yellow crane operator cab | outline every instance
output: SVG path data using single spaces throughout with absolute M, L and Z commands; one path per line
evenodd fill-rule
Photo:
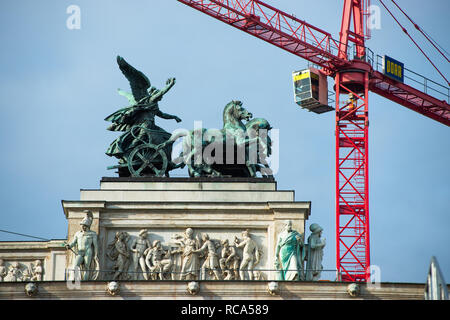
M 309 68 L 301 71 L 294 71 L 292 75 L 293 79 L 294 95 L 295 101 L 300 107 L 319 114 L 333 110 L 335 109 L 328 105 L 328 89 L 327 76 L 321 73 L 316 68 Z

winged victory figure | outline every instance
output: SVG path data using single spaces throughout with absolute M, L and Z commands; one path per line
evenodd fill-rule
M 129 82 L 132 92 L 131 94 L 118 89 L 119 94 L 125 96 L 128 100 L 130 105 L 117 111 L 105 118 L 105 120 L 113 123 L 107 129 L 111 131 L 120 131 L 124 133 L 112 142 L 106 152 L 107 156 L 113 156 L 119 159 L 119 163 L 127 163 L 127 157 L 133 148 L 145 143 L 153 143 L 158 144 L 167 140 L 170 134 L 155 124 L 155 116 L 165 119 L 173 119 L 180 123 L 180 118 L 174 115 L 163 113 L 159 108 L 158 103 L 168 91 L 172 88 L 175 83 L 175 78 L 169 78 L 166 83 L 166 86 L 161 90 L 151 86 L 150 80 L 140 71 L 131 66 L 124 58 L 117 56 L 117 62 L 120 69 Z

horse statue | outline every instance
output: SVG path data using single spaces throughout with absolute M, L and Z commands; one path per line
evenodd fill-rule
M 231 176 L 256 177 L 256 172 L 260 172 L 265 177 L 273 176 L 265 158 L 271 154 L 271 143 L 270 138 L 267 134 L 271 127 L 267 120 L 260 118 L 249 120 L 254 116 L 242 106 L 242 102 L 233 100 L 226 105 L 223 112 L 223 129 L 200 129 L 175 131 L 167 141 L 158 145 L 157 149 L 164 148 L 167 144 L 172 144 L 178 139 L 184 136 L 183 145 L 183 150 L 178 158 L 172 161 L 176 163 L 183 161 L 188 168 L 190 177 L 211 176 Z M 247 123 L 243 123 L 244 119 Z
M 267 161 L 267 157 L 271 156 L 272 150 L 271 151 L 272 145 L 271 139 L 268 133 L 272 128 L 268 121 L 263 118 L 254 118 L 246 123 L 246 131 L 249 135 L 249 139 L 257 139 L 257 144 L 253 143 L 249 145 L 249 149 L 248 153 L 251 157 L 252 154 L 255 158 L 247 161 L 249 172 L 252 177 L 256 177 L 256 172 L 260 172 L 263 177 L 273 177 L 273 173 Z

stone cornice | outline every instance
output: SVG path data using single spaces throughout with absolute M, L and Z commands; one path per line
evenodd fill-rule
M 189 211 L 206 211 L 210 213 L 218 212 L 231 211 L 235 213 L 244 212 L 279 214 L 286 213 L 301 213 L 305 214 L 305 218 L 309 217 L 311 201 L 298 201 L 292 202 L 288 201 L 272 202 L 154 202 L 114 201 L 71 201 L 63 200 L 62 204 L 66 218 L 68 218 L 68 210 L 81 211 L 89 209 L 102 212 L 106 210 L 135 210 L 142 211 L 165 210 L 180 211 L 184 212 Z
M 236 299 L 259 300 L 306 300 L 310 299 L 319 300 L 406 300 L 410 299 L 423 301 L 425 284 L 407 283 L 380 283 L 378 287 L 369 287 L 364 284 L 360 285 L 360 294 L 352 298 L 347 292 L 348 283 L 327 281 L 311 282 L 278 282 L 280 291 L 278 295 L 270 295 L 267 289 L 269 281 L 198 281 L 201 289 L 197 295 L 190 295 L 187 291 L 187 281 L 120 281 L 120 293 L 116 296 L 110 296 L 106 291 L 107 281 L 99 281 L 81 282 L 79 288 L 70 290 L 65 281 L 44 281 L 37 282 L 39 289 L 38 294 L 31 298 L 26 296 L 24 289 L 25 283 L 21 282 L 14 283 L 6 282 L 0 283 L 0 299 L 90 299 L 149 299 L 164 300 L 183 299 L 196 300 L 213 299 L 220 296 L 222 300 Z
M 63 246 L 65 240 L 54 239 L 56 240 L 44 241 L 4 241 L 0 242 L 0 250 L 13 250 L 17 251 L 32 250 L 40 250 L 57 249 L 61 248 L 64 250 Z

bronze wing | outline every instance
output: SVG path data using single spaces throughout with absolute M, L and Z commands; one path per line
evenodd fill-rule
M 134 97 L 136 102 L 138 102 L 144 98 L 149 96 L 148 91 L 151 85 L 149 79 L 140 71 L 136 69 L 127 62 L 123 57 L 117 56 L 117 62 L 120 69 L 129 82 Z

